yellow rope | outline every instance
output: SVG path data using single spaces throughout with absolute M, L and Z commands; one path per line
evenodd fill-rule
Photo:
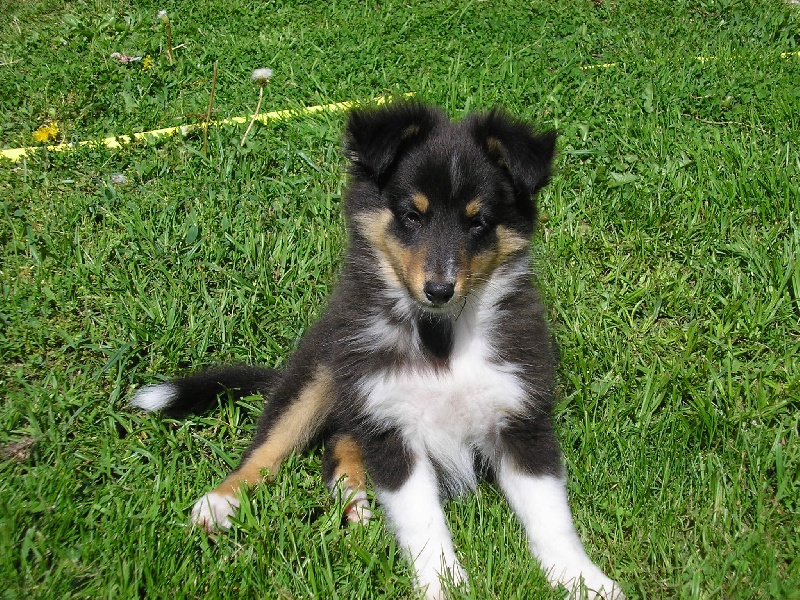
M 202 122 L 196 124 L 176 126 L 128 135 L 110 136 L 97 141 L 84 141 L 46 146 L 48 150 L 60 152 L 74 147 L 90 145 L 101 145 L 111 148 L 117 148 L 134 140 L 138 140 L 171 136 L 177 134 L 186 135 L 190 132 L 202 129 L 206 123 Z M 346 110 L 357 105 L 356 101 L 345 101 L 335 103 L 268 112 L 258 115 L 255 119 L 263 123 L 288 119 L 293 117 L 321 112 L 330 112 Z M 41 149 L 41 147 L 25 147 L 20 148 L 0 150 L 0 155 L 15 162 L 27 155 Z M 224 125 L 243 124 L 248 122 L 252 119 L 252 115 L 248 117 L 240 116 L 211 122 L 210 125 Z M 372 101 L 381 104 L 387 101 L 387 96 L 379 96 Z M 405 93 L 403 97 L 411 97 L 414 93 Z
M 84 141 L 46 146 L 51 151 L 61 151 L 78 146 L 91 145 L 103 145 L 109 148 L 116 148 L 133 140 L 170 136 L 178 133 L 184 135 L 204 127 L 205 122 L 195 124 L 176 126 L 128 135 L 113 136 L 104 138 L 98 141 Z M 357 103 L 353 100 L 329 104 L 275 111 L 258 115 L 255 119 L 263 123 L 291 118 L 297 116 L 326 111 L 339 111 L 354 107 Z M 22 148 L 0 150 L 0 155 L 10 159 L 15 162 L 28 154 L 36 151 L 42 147 L 26 147 Z M 220 125 L 245 124 L 254 117 L 234 117 L 210 123 Z M 613 62 L 579 67 L 584 71 L 588 70 L 612 68 L 620 63 Z M 800 58 L 800 51 L 780 53 L 780 58 L 785 59 L 796 56 Z M 707 57 L 698 56 L 694 59 L 701 63 L 717 60 L 716 56 Z M 385 95 L 374 99 L 376 103 L 380 104 L 386 101 Z M 405 93 L 404 97 L 413 96 L 413 93 Z

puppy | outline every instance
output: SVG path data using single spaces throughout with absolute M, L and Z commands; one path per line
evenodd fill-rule
M 444 597 L 446 580 L 458 585 L 467 579 L 455 552 L 441 500 L 475 488 L 481 475 L 491 473 L 527 532 L 530 549 L 553 585 L 563 584 L 577 595 L 583 584 L 591 596 L 622 598 L 619 587 L 589 560 L 576 533 L 567 500 L 564 469 L 550 414 L 554 399 L 555 360 L 543 308 L 529 276 L 529 244 L 536 218 L 535 193 L 549 181 L 556 133 L 536 134 L 530 126 L 498 111 L 472 115 L 454 124 L 437 108 L 415 103 L 397 103 L 350 113 L 344 147 L 350 163 L 350 179 L 344 203 L 350 238 L 339 284 L 319 322 L 303 337 L 292 360 L 282 372 L 251 366 L 221 368 L 139 390 L 131 402 L 137 407 L 179 415 L 208 408 L 225 389 L 240 396 L 261 392 L 268 400 L 254 439 L 235 471 L 194 505 L 191 521 L 209 531 L 228 527 L 240 501 L 239 491 L 276 474 L 284 458 L 320 438 L 325 440 L 324 475 L 331 490 L 347 499 L 345 514 L 352 521 L 366 521 L 371 515 L 365 491 L 367 472 L 397 540 L 413 564 L 418 589 L 431 599 Z

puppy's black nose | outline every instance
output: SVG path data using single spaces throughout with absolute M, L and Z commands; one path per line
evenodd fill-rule
M 444 304 L 450 300 L 454 293 L 454 284 L 449 282 L 437 282 L 427 281 L 424 286 L 424 292 L 427 299 L 434 304 Z

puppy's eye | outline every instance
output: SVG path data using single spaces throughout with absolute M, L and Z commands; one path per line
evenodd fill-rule
M 470 220 L 470 232 L 474 235 L 479 236 L 485 233 L 489 230 L 489 226 L 487 222 L 480 218 L 477 217 Z
M 400 218 L 403 223 L 408 226 L 417 226 L 421 225 L 422 221 L 421 215 L 416 211 L 410 210 L 402 213 Z

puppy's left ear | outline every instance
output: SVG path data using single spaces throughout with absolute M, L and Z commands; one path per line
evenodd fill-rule
M 469 117 L 465 123 L 470 130 L 475 140 L 493 162 L 506 170 L 513 184 L 518 200 L 528 202 L 534 194 L 548 183 L 550 177 L 557 136 L 556 132 L 535 133 L 531 126 L 524 122 L 513 118 L 496 109 L 486 114 Z

